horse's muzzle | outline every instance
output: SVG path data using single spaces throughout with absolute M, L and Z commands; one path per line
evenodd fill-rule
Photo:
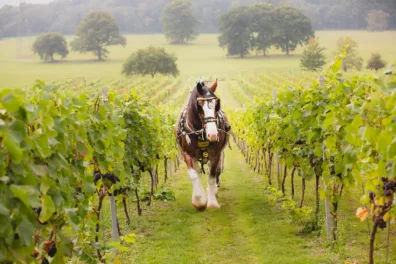
M 217 132 L 214 134 L 209 134 L 208 132 L 207 137 L 210 142 L 214 142 L 218 140 L 218 136 Z
M 211 142 L 217 141 L 218 139 L 218 133 L 216 123 L 212 122 L 206 124 L 206 133 L 207 139 Z

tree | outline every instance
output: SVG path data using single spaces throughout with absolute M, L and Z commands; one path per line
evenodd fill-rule
M 386 62 L 384 61 L 379 53 L 374 53 L 372 54 L 367 66 L 368 69 L 373 69 L 377 71 L 380 69 L 384 68 L 386 66 Z
M 168 54 L 163 48 L 150 47 L 146 49 L 140 49 L 129 57 L 124 64 L 122 73 L 126 75 L 151 75 L 154 79 L 154 76 L 158 73 L 165 75 L 169 75 L 178 76 L 179 72 L 176 62 L 177 58 L 173 55 Z
M 346 52 L 346 56 L 342 59 L 343 61 L 343 67 L 344 71 L 348 71 L 349 69 L 354 68 L 360 71 L 363 65 L 363 60 L 358 53 L 357 49 L 358 47 L 358 43 L 349 37 L 344 38 L 340 37 L 337 42 L 337 49 L 336 54 L 342 54 L 345 50 Z
M 221 16 L 220 21 L 220 30 L 219 43 L 220 47 L 227 48 L 227 55 L 239 55 L 242 57 L 249 53 L 251 38 L 251 25 L 248 13 L 249 10 L 248 7 L 241 6 L 232 9 L 228 12 Z
M 326 49 L 320 46 L 317 40 L 318 39 L 311 37 L 308 42 L 308 46 L 306 48 L 303 52 L 301 60 L 301 67 L 304 69 L 311 71 L 315 71 L 322 68 L 326 63 L 325 59 L 326 59 L 323 53 L 323 51 Z
M 161 18 L 163 25 L 163 31 L 166 37 L 171 43 L 175 44 L 179 44 L 183 43 L 188 42 L 195 39 L 198 34 L 196 27 L 200 24 L 198 19 L 193 15 L 191 7 L 191 0 L 174 0 L 165 6 Z
M 389 14 L 381 10 L 370 10 L 366 18 L 367 24 L 367 29 L 370 31 L 383 31 L 387 29 L 388 27 L 388 23 L 390 16 Z
M 258 3 L 249 7 L 249 11 L 251 18 L 252 29 L 253 33 L 252 38 L 252 43 L 251 45 L 255 47 L 259 50 L 263 50 L 263 55 L 266 56 L 267 50 L 272 44 L 272 40 L 274 32 L 274 25 L 273 21 L 272 14 L 274 8 L 272 5 L 264 3 Z
M 274 11 L 274 33 L 273 42 L 277 48 L 279 48 L 287 54 L 285 55 L 290 55 L 290 51 L 294 51 L 298 45 L 301 45 L 308 42 L 309 37 L 314 36 L 310 19 L 304 15 L 301 11 L 292 7 L 286 6 L 278 6 Z
M 52 33 L 42 34 L 36 38 L 32 48 L 35 54 L 39 54 L 40 58 L 45 61 L 54 61 L 54 54 L 59 54 L 63 59 L 67 56 L 69 52 L 67 47 L 67 43 L 63 35 L 55 32 L 50 32 Z
M 119 28 L 116 22 L 112 16 L 108 13 L 104 11 L 90 11 L 85 17 L 79 26 L 76 33 L 77 37 L 71 44 L 73 50 L 81 52 L 81 53 L 90 52 L 94 53 L 97 56 L 98 60 L 103 60 L 103 58 L 106 58 L 109 52 L 106 48 L 108 46 L 115 45 L 119 45 L 126 46 L 126 40 L 120 33 Z

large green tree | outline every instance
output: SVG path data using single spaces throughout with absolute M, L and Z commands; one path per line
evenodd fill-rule
M 253 33 L 252 38 L 252 46 L 262 51 L 264 56 L 266 56 L 267 50 L 272 44 L 272 40 L 274 32 L 273 13 L 272 13 L 274 8 L 272 5 L 264 3 L 258 3 L 249 7 L 249 11 L 252 28 L 251 29 Z
M 248 54 L 251 47 L 252 37 L 252 26 L 248 7 L 241 6 L 234 8 L 225 14 L 221 16 L 220 21 L 220 28 L 219 45 L 222 47 L 227 49 L 227 55 L 239 55 L 241 58 Z
M 55 32 L 49 32 L 51 33 L 42 34 L 36 38 L 32 48 L 34 52 L 39 55 L 42 60 L 47 61 L 54 61 L 54 55 L 59 54 L 63 59 L 67 56 L 69 52 L 67 47 L 67 43 L 63 35 L 59 33 Z
M 103 58 L 106 58 L 109 52 L 106 47 L 113 45 L 119 45 L 126 46 L 126 40 L 121 34 L 118 26 L 114 18 L 107 12 L 97 10 L 99 11 L 92 11 L 88 13 L 80 24 L 78 28 L 76 33 L 77 37 L 71 44 L 72 50 L 81 52 L 82 53 L 90 52 L 95 54 L 99 60 L 103 60 Z
M 191 7 L 191 0 L 174 0 L 165 6 L 161 18 L 163 25 L 163 31 L 166 37 L 171 43 L 175 44 L 179 44 L 187 42 L 193 40 L 197 37 L 198 33 L 197 28 L 200 24 L 199 20 L 194 16 Z
M 140 49 L 136 52 L 131 55 L 124 64 L 122 73 L 126 75 L 150 75 L 154 78 L 155 75 L 158 74 L 178 76 L 179 72 L 176 62 L 177 58 L 173 55 L 169 54 L 162 48 L 150 47 L 146 49 Z
M 311 24 L 311 20 L 307 17 L 299 10 L 295 8 L 287 6 L 280 6 L 275 8 L 273 12 L 274 20 L 274 31 L 273 42 L 275 46 L 285 52 L 288 56 L 292 50 L 293 52 L 298 45 L 302 45 L 308 41 L 309 37 L 315 36 Z

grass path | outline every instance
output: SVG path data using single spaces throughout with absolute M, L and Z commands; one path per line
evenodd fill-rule
M 263 183 L 260 177 L 256 177 L 250 170 L 238 150 L 234 147 L 233 151 L 226 149 L 226 168 L 222 178 L 222 185 L 219 192 L 219 203 L 223 206 L 219 209 L 199 213 L 190 205 L 192 188 L 184 166 L 172 177 L 170 186 L 175 190 L 177 200 L 173 202 L 156 202 L 150 207 L 146 207 L 143 217 L 135 217 L 129 229 L 137 235 L 137 242 L 123 257 L 123 263 L 287 263 L 324 263 L 326 251 L 311 243 L 312 239 L 296 235 L 296 226 L 290 224 L 284 216 L 267 202 L 263 190 Z

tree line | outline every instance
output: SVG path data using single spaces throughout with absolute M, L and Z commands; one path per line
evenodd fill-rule
M 95 55 L 99 61 L 103 60 L 109 53 L 107 47 L 114 45 L 126 46 L 126 38 L 120 33 L 119 28 L 114 18 L 108 12 L 95 10 L 88 13 L 81 22 L 77 30 L 75 39 L 71 41 L 70 45 L 73 51 L 83 53 L 91 53 Z M 173 55 L 167 53 L 163 48 L 147 47 L 149 48 L 139 50 L 129 56 L 123 66 L 122 73 L 126 75 L 150 75 L 154 78 L 157 73 L 176 76 L 180 74 L 176 62 L 177 58 Z M 51 32 L 39 35 L 34 42 L 32 48 L 34 53 L 38 54 L 43 61 L 47 61 L 54 62 L 55 58 L 54 56 L 59 55 L 63 60 L 69 53 L 68 45 L 65 38 L 61 33 L 55 32 Z
M 163 28 L 161 18 L 162 11 L 171 0 L 134 0 L 130 1 L 124 0 L 59 0 L 46 4 L 29 4 L 19 7 L 7 5 L 0 8 L 0 37 L 35 35 L 46 32 L 60 32 L 64 34 L 74 34 L 81 19 L 91 10 L 100 9 L 108 12 L 116 19 L 121 31 L 129 33 L 161 33 Z M 197 27 L 197 32 L 219 32 L 219 17 L 236 6 L 249 5 L 259 2 L 266 2 L 272 4 L 285 4 L 300 9 L 311 21 L 314 29 L 367 29 L 367 16 L 371 10 L 382 11 L 390 15 L 389 19 L 388 28 L 392 29 L 396 28 L 396 2 L 392 0 L 340 0 L 335 3 L 331 0 L 269 0 L 265 1 L 255 0 L 193 0 L 192 5 L 193 14 L 200 22 Z
M 300 10 L 289 6 L 274 6 L 270 4 L 258 3 L 249 7 L 243 6 L 235 8 L 223 15 L 220 19 L 220 29 L 219 44 L 227 50 L 228 55 L 238 55 L 242 57 L 247 54 L 252 50 L 260 50 L 265 56 L 269 47 L 274 46 L 289 55 L 291 51 L 295 50 L 297 46 L 307 43 L 308 39 L 314 35 L 310 19 L 303 14 Z

